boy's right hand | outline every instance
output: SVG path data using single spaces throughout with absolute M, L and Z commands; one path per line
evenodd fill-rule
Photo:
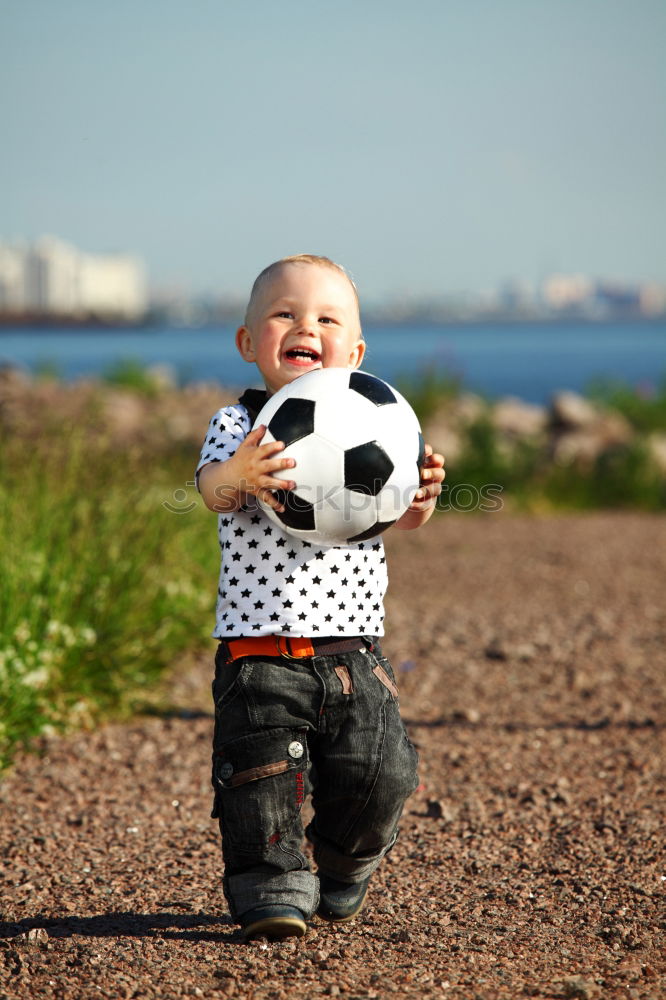
M 227 461 L 227 472 L 233 475 L 224 478 L 232 478 L 238 491 L 240 503 L 244 502 L 243 497 L 250 493 L 277 511 L 283 512 L 285 508 L 279 502 L 271 491 L 280 489 L 285 490 L 293 490 L 296 485 L 294 481 L 275 477 L 273 473 L 286 469 L 293 468 L 296 464 L 293 458 L 279 457 L 278 453 L 285 448 L 284 443 L 279 441 L 261 444 L 266 430 L 266 425 L 260 425 L 247 435 L 233 456 Z

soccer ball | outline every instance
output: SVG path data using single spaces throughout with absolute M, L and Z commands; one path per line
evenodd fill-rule
M 264 512 L 287 532 L 317 545 L 351 545 L 373 537 L 391 526 L 410 505 L 419 486 L 424 447 L 418 421 L 409 403 L 386 382 L 362 371 L 326 367 L 300 376 L 273 395 L 259 413 L 254 426 L 265 424 L 267 429 L 261 444 L 280 439 L 287 446 L 281 454 L 295 459 L 296 467 L 276 473 L 276 477 L 296 481 L 296 489 L 274 491 L 286 509 L 279 513 L 260 500 Z

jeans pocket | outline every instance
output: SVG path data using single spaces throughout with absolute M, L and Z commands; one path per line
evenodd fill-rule
M 385 665 L 379 663 L 373 668 L 373 672 L 378 679 L 387 689 L 393 697 L 393 698 L 398 699 L 398 691 L 397 687 L 390 677 Z
M 382 654 L 381 649 L 375 647 L 369 654 L 371 662 L 372 671 L 377 679 L 397 702 L 399 694 L 395 676 L 389 660 Z
M 215 659 L 215 675 L 212 684 L 212 694 L 216 710 L 229 703 L 240 691 L 243 675 L 252 670 L 252 665 L 248 664 L 247 660 L 241 658 L 234 660 L 226 660 L 222 653 L 223 646 L 219 646 Z
M 254 847 L 277 842 L 291 827 L 303 803 L 306 771 L 309 761 L 309 756 L 305 730 L 281 728 L 252 734 L 238 738 L 216 749 L 213 760 L 213 780 L 216 798 L 216 812 L 221 821 L 225 839 L 238 846 Z

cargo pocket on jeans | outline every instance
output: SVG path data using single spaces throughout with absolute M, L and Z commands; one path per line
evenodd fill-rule
M 226 837 L 237 846 L 258 846 L 272 843 L 288 830 L 303 804 L 306 771 L 309 761 L 306 731 L 298 729 L 277 729 L 243 736 L 215 750 L 213 757 L 213 781 L 215 789 L 215 803 L 214 814 L 221 819 Z

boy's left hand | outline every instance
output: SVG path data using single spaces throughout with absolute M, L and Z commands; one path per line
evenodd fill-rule
M 425 444 L 425 458 L 420 471 L 420 485 L 412 502 L 405 512 L 395 523 L 395 527 L 404 530 L 411 530 L 419 527 L 426 523 L 432 515 L 436 505 L 436 500 L 442 491 L 442 483 L 445 477 L 444 464 L 444 458 L 441 454 L 435 453 L 430 445 Z
M 408 510 L 422 511 L 432 506 L 434 506 L 433 502 L 442 492 L 442 483 L 445 477 L 445 472 L 444 468 L 445 460 L 441 454 L 435 453 L 429 444 L 425 444 L 425 458 L 420 471 L 420 486 Z

